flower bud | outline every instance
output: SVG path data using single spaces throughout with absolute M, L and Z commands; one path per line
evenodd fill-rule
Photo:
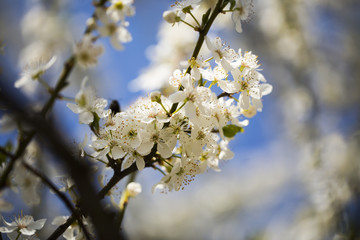
M 171 23 L 175 23 L 179 21 L 179 19 L 177 15 L 174 11 L 165 11 L 163 14 L 163 19 L 167 22 L 173 24 Z
M 248 109 L 244 110 L 244 109 L 241 111 L 244 116 L 248 118 L 251 118 L 256 115 L 257 111 L 255 107 L 254 106 L 250 106 Z
M 140 192 L 141 194 L 142 189 L 140 184 L 135 182 L 131 182 L 127 185 L 126 190 L 127 192 L 129 197 L 136 197 Z
M 152 102 L 156 102 L 160 103 L 161 101 L 161 93 L 159 91 L 155 91 L 150 94 L 150 98 Z
M 89 17 L 86 21 L 86 26 L 90 29 L 95 29 L 96 27 L 96 21 L 92 16 L 90 19 Z

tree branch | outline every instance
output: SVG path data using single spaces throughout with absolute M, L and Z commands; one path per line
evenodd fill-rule
M 205 39 L 205 37 L 210 29 L 211 26 L 215 20 L 219 13 L 221 13 L 223 9 L 226 6 L 223 6 L 224 0 L 219 0 L 216 5 L 209 19 L 206 23 L 203 28 L 201 26 L 199 29 L 199 37 L 193 52 L 192 57 L 192 58 L 196 59 L 197 58 L 202 46 Z M 170 114 L 174 113 L 177 109 L 178 105 L 178 103 L 174 103 L 171 108 L 170 110 Z M 186 73 L 190 73 L 191 69 L 192 69 L 191 66 L 189 66 L 186 71 Z M 180 88 L 181 90 L 181 85 Z
M 86 238 L 86 239 L 91 240 L 90 235 L 83 223 L 81 214 L 77 211 L 71 202 L 64 193 L 60 192 L 56 186 L 54 185 L 50 179 L 27 163 L 23 161 L 22 164 L 25 168 L 41 179 L 43 183 L 44 183 L 62 200 L 65 205 L 69 210 L 77 221 L 78 221 L 79 225 L 83 231 Z

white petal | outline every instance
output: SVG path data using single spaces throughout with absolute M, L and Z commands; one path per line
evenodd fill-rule
M 35 234 L 36 230 L 34 229 L 23 228 L 21 229 L 20 230 L 20 231 L 23 235 L 30 236 L 34 234 Z
M 50 68 L 55 62 L 56 60 L 56 56 L 53 56 L 44 67 L 44 70 L 46 70 Z
M 141 143 L 141 145 L 135 150 L 139 153 L 144 156 L 150 153 L 153 146 L 154 146 L 154 142 L 150 141 L 146 142 Z
M 225 59 L 222 59 L 221 62 L 221 66 L 228 72 L 234 69 L 233 68 L 233 67 L 230 62 Z
M 241 87 L 241 86 L 238 82 L 225 80 L 219 80 L 218 82 L 220 87 L 224 92 L 229 93 L 235 93 L 240 91 Z
M 173 94 L 169 96 L 169 100 L 173 102 L 173 103 L 177 103 L 183 101 L 186 97 L 186 95 L 184 91 L 180 91 L 176 92 Z
M 186 114 L 189 118 L 191 120 L 195 120 L 197 117 L 196 112 L 196 108 L 194 104 L 195 103 L 193 103 L 189 101 L 189 102 L 186 103 L 184 107 Z
M 125 169 L 131 166 L 135 160 L 135 159 L 132 155 L 128 157 L 127 157 L 123 165 L 124 170 Z
M 136 165 L 139 171 L 143 170 L 145 166 L 145 162 L 143 158 L 141 157 L 136 157 Z
M 261 99 L 257 99 L 253 98 L 252 101 L 252 102 L 255 107 L 257 111 L 261 112 L 263 107 L 263 105 Z
M 83 109 L 78 106 L 77 104 L 71 103 L 67 103 L 66 105 L 73 113 L 78 114 L 81 112 L 82 112 Z
M 111 153 L 114 159 L 118 159 L 124 157 L 126 153 L 125 153 L 121 147 L 116 146 L 111 149 Z
M 242 92 L 240 95 L 239 99 L 240 103 L 240 107 L 244 109 L 248 109 L 250 106 L 250 101 L 249 96 L 246 92 Z
M 219 159 L 224 160 L 229 160 L 233 158 L 234 157 L 234 153 L 231 150 L 227 149 L 225 150 L 220 152 L 219 157 Z
M 111 36 L 110 41 L 113 47 L 118 50 L 123 50 L 123 46 L 122 45 L 119 41 L 116 36 Z
M 59 226 L 63 224 L 67 221 L 68 217 L 64 216 L 58 216 L 56 217 L 55 217 L 51 224 L 54 225 Z
M 110 150 L 109 147 L 106 147 L 106 148 L 99 152 L 95 152 L 91 154 L 92 157 L 96 157 L 100 158 L 103 157 L 108 153 L 109 153 Z
M 89 124 L 93 122 L 94 118 L 93 114 L 91 112 L 88 111 L 80 113 L 79 118 L 79 122 L 85 124 Z
M 108 142 L 104 140 L 100 139 L 99 140 L 93 141 L 91 145 L 93 148 L 97 149 L 101 149 L 106 147 L 107 145 L 108 147 Z
M 19 88 L 25 85 L 29 82 L 31 81 L 31 80 L 30 76 L 26 75 L 23 76 L 14 83 L 16 84 L 14 84 L 16 88 Z
M 272 85 L 268 84 L 264 83 L 266 84 L 261 84 L 260 87 L 261 92 L 262 96 L 267 95 L 271 93 L 273 88 Z
M 207 46 L 210 51 L 213 51 L 214 50 L 214 46 L 211 41 L 209 37 L 205 36 L 205 41 Z
M 4 233 L 8 233 L 12 232 L 16 229 L 18 228 L 16 227 L 0 227 L 0 232 Z
M 201 76 L 200 73 L 199 69 L 195 67 L 196 68 L 192 68 L 191 71 L 191 75 L 196 79 L 194 80 L 199 80 Z
M 134 149 L 138 148 L 140 145 L 142 140 L 140 136 L 139 137 L 139 133 L 135 138 L 131 140 L 130 146 Z
M 172 150 L 174 150 L 170 148 L 167 144 L 163 143 L 158 143 L 157 148 L 157 149 L 162 157 L 165 158 L 169 158 L 172 154 Z
M 6 226 L 11 227 L 17 227 L 17 226 L 16 222 L 10 222 L 12 223 L 7 222 L 4 218 L 2 218 L 4 223 L 5 223 Z

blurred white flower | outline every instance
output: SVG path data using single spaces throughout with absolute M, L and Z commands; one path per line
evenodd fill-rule
M 85 124 L 91 124 L 94 120 L 94 114 L 97 114 L 99 118 L 103 118 L 108 116 L 110 112 L 104 109 L 107 105 L 107 100 L 100 98 L 96 98 L 95 91 L 92 87 L 86 87 L 87 77 L 83 79 L 80 91 L 76 94 L 75 100 L 76 104 L 72 103 L 67 103 L 67 107 L 72 111 L 77 114 L 79 114 L 79 122 Z
M 178 16 L 183 20 L 185 19 L 186 13 L 189 13 L 190 11 L 195 9 L 199 7 L 201 0 L 179 0 L 181 1 L 176 1 L 174 5 L 171 6 L 174 7 L 176 11 Z
M 0 132 L 9 132 L 15 130 L 17 127 L 17 123 L 13 117 L 9 114 L 4 114 L 0 119 Z
M 24 202 L 28 205 L 36 205 L 40 203 L 40 196 L 38 192 L 39 182 L 40 184 L 40 179 L 36 176 L 30 172 L 24 167 L 20 164 L 18 164 L 15 168 L 13 174 L 13 183 L 20 189 L 22 198 Z
M 43 74 L 44 74 L 46 70 L 50 68 L 55 62 L 56 61 L 56 57 L 54 55 L 51 59 L 47 60 L 41 58 L 33 61 L 29 63 L 25 67 L 22 73 L 21 74 L 21 78 L 16 81 L 15 84 L 15 88 L 19 88 L 31 82 L 31 80 L 35 80 L 39 78 Z
M 106 13 L 108 15 L 115 21 L 124 21 L 126 16 L 133 16 L 135 13 L 135 9 L 132 5 L 134 1 L 132 0 L 111 0 L 111 5 L 107 8 Z
M 104 48 L 101 46 L 95 46 L 92 42 L 92 36 L 88 34 L 83 37 L 83 38 L 80 42 L 75 45 L 74 50 L 77 62 L 81 67 L 85 68 L 94 66 L 98 63 L 97 58 L 104 52 Z
M 234 11 L 232 14 L 232 19 L 235 25 L 236 31 L 240 33 L 242 32 L 242 28 L 241 21 L 248 19 L 253 7 L 252 0 L 237 0 L 236 3 Z
M 85 239 L 85 237 L 82 230 L 80 228 L 78 223 L 76 222 L 72 224 L 65 230 L 65 231 L 62 236 L 67 240 L 81 240 Z M 63 224 L 67 221 L 69 217 L 67 216 L 57 216 L 52 222 L 51 224 L 57 226 L 59 226 Z M 83 221 L 84 225 L 87 225 L 87 222 L 84 218 Z
M 6 222 L 4 218 L 3 221 L 5 225 L 5 227 L 0 227 L 0 232 L 4 233 L 8 233 L 8 237 L 12 240 L 13 239 L 21 239 L 18 237 L 22 237 L 26 236 L 28 237 L 34 235 L 36 232 L 36 230 L 40 230 L 44 225 L 46 221 L 46 219 L 42 219 L 35 221 L 34 221 L 33 217 L 29 215 L 26 215 L 22 217 L 16 217 L 14 222 Z
M 101 9 L 97 9 L 96 13 L 99 18 L 101 23 L 103 24 L 102 26 L 98 26 L 98 30 L 101 36 L 104 37 L 109 37 L 111 43 L 114 48 L 118 50 L 122 50 L 123 48 L 122 42 L 123 43 L 124 43 L 132 41 L 132 37 L 130 33 L 125 27 L 129 26 L 128 25 L 128 22 L 123 22 L 119 25 L 107 16 L 103 10 Z
M 174 11 L 172 11 L 168 10 L 170 11 L 165 11 L 163 14 L 163 19 L 167 22 L 173 24 L 180 21 L 180 19 Z
M 129 197 L 135 197 L 139 194 L 141 193 L 142 189 L 140 184 L 135 182 L 131 182 L 127 185 L 126 190 L 129 195 Z

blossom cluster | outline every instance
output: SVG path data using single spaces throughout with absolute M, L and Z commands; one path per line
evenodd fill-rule
M 123 112 L 117 107 L 111 106 L 107 108 L 108 100 L 96 96 L 95 89 L 87 85 L 87 77 L 83 80 L 80 90 L 67 106 L 74 113 L 79 115 L 79 123 L 89 125 L 93 133 L 90 145 L 91 153 L 84 149 L 87 139 L 81 145 L 81 157 L 90 157 L 115 169 L 114 164 L 123 169 L 131 168 L 141 171 L 147 166 L 159 171 L 164 175 L 152 189 L 164 192 L 182 189 L 192 181 L 196 175 L 203 173 L 209 168 L 219 172 L 221 162 L 234 158 L 234 154 L 229 148 L 230 141 L 250 123 L 248 119 L 263 109 L 262 98 L 273 90 L 260 72 L 257 56 L 249 52 L 236 51 L 225 44 L 220 37 L 210 39 L 205 32 L 202 39 L 212 56 L 205 60 L 196 54 L 186 62 L 184 67 L 168 73 L 169 83 L 176 91 L 170 94 L 155 91 L 145 97 L 140 98 Z M 115 49 L 123 50 L 123 43 L 133 40 L 127 28 L 129 24 L 125 19 L 134 14 L 133 0 L 112 0 L 104 3 L 94 3 L 95 9 L 93 16 L 88 20 L 84 36 L 73 48 L 73 54 L 65 64 L 64 69 L 71 71 L 75 64 L 84 68 L 95 66 L 104 50 L 101 45 L 95 45 L 95 41 L 100 37 L 109 37 L 111 43 Z M 36 164 L 32 160 L 39 157 L 32 154 L 24 154 L 24 161 L 14 165 L 14 174 L 10 175 L 10 184 L 17 187 L 21 192 L 26 204 L 35 205 L 40 203 L 38 188 L 43 176 L 35 174 L 27 169 Z M 173 10 L 164 13 L 164 19 L 168 22 L 182 22 L 200 33 L 208 20 L 210 11 L 203 15 L 201 25 L 192 12 L 200 7 L 201 0 L 185 0 L 174 3 Z M 44 73 L 55 64 L 57 57 L 51 52 L 49 56 L 43 56 L 30 62 L 21 74 L 21 78 L 15 82 L 15 88 L 26 87 L 36 80 L 42 84 L 50 94 L 58 94 L 43 78 Z M 8 233 L 10 239 L 36 239 L 35 233 L 44 226 L 46 219 L 35 221 L 32 216 L 27 215 L 9 223 L 4 220 L 5 227 L 0 227 L 0 232 Z M 248 16 L 251 1 L 225 1 L 221 9 L 213 10 L 217 14 L 222 13 L 225 6 L 230 5 L 228 12 L 232 12 L 237 31 L 241 31 L 240 20 L 245 20 Z M 141 184 L 130 182 L 123 193 L 118 205 L 123 212 L 129 199 L 141 193 Z M 67 192 L 75 203 L 78 199 L 72 179 L 65 177 L 60 192 Z M 83 234 L 80 230 L 80 225 L 73 224 L 63 234 L 64 239 L 83 239 Z M 12 123 L 6 128 L 13 129 L 14 122 L 11 115 L 4 115 L 0 123 Z M 60 216 L 51 221 L 53 225 L 60 225 L 65 223 L 70 217 Z M 197 24 L 196 28 L 185 21 L 189 14 Z M 91 229 L 90 223 L 84 218 L 82 224 Z M 3 209 L 10 207 L 6 202 L 0 202 Z M 60 82 L 67 83 L 65 74 L 64 79 L 60 78 Z M 59 94 L 60 99 L 65 98 Z M 30 150 L 30 145 L 25 149 Z
M 179 90 L 169 96 L 165 96 L 158 92 L 153 92 L 148 96 L 139 99 L 126 110 L 121 112 L 105 110 L 107 100 L 94 97 L 94 92 L 84 92 L 85 84 L 76 97 L 77 104 L 67 104 L 72 111 L 80 114 L 80 123 L 99 125 L 98 129 L 93 129 L 95 134 L 90 145 L 93 150 L 92 157 L 106 161 L 107 155 L 122 164 L 123 168 L 127 168 L 135 162 L 138 170 L 143 170 L 147 163 L 154 167 L 157 165 L 164 175 L 154 189 L 158 188 L 166 190 L 178 190 L 189 183 L 196 175 L 204 172 L 208 167 L 218 171 L 220 161 L 231 159 L 233 154 L 228 147 L 229 141 L 249 123 L 245 117 L 251 117 L 258 111 L 262 110 L 262 96 L 269 94 L 272 90 L 272 86 L 266 82 L 265 78 L 260 72 L 257 56 L 249 52 L 242 53 L 241 49 L 237 52 L 224 44 L 220 38 L 211 39 L 206 36 L 206 44 L 213 56 L 207 60 L 190 58 L 187 69 L 177 69 L 169 79 L 170 84 Z M 214 91 L 216 85 L 224 92 L 217 96 Z M 146 160 L 146 156 L 152 153 L 155 158 Z M 213 58 L 216 66 L 212 67 L 210 63 Z
M 101 37 L 109 37 L 111 43 L 114 48 L 118 50 L 123 50 L 123 44 L 132 41 L 132 37 L 130 33 L 127 29 L 130 23 L 126 21 L 126 17 L 135 15 L 135 9 L 133 5 L 133 0 L 110 0 L 110 6 L 100 6 L 96 7 L 94 16 L 87 21 L 87 28 L 86 33 L 82 40 L 73 48 L 79 65 L 86 68 L 87 67 L 95 66 L 97 63 L 97 58 L 102 54 L 103 50 L 102 46 L 96 46 L 92 43 L 97 37 L 91 35 L 91 31 L 97 31 Z

